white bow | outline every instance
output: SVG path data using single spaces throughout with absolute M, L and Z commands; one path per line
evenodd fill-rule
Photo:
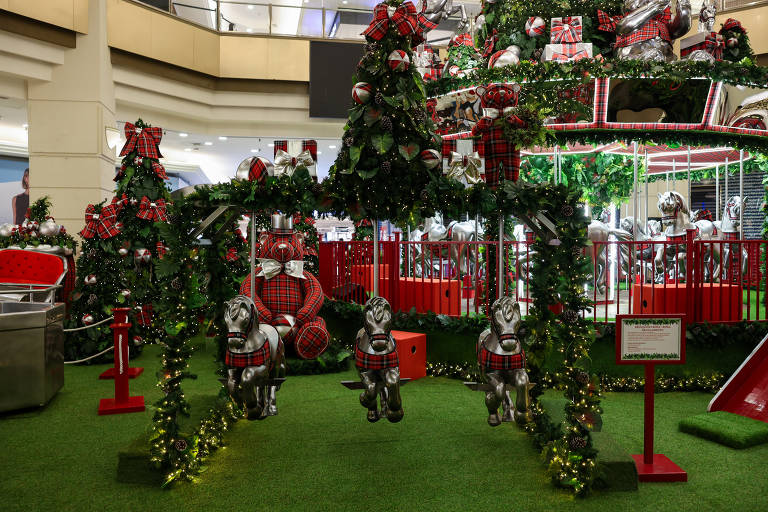
M 258 258 L 261 270 L 257 275 L 257 277 L 264 277 L 268 280 L 278 275 L 282 271 L 287 275 L 304 280 L 303 269 L 304 262 L 301 260 L 290 260 L 284 264 L 276 260 L 267 258 Z
M 481 182 L 480 169 L 482 165 L 482 161 L 477 151 L 468 155 L 463 155 L 457 152 L 452 151 L 447 176 L 466 184 L 467 186 L 476 184 Z
M 275 176 L 286 174 L 291 177 L 297 167 L 304 167 L 308 169 L 315 163 L 309 150 L 302 150 L 296 157 L 292 157 L 289 153 L 281 149 L 278 149 L 275 156 L 274 167 Z
M 503 112 L 495 108 L 483 108 L 483 117 L 487 117 L 493 119 L 499 118 L 502 113 L 505 116 L 509 115 L 513 113 L 515 106 L 504 107 Z

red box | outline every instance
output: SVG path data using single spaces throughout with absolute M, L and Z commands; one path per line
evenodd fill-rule
M 426 334 L 392 330 L 391 333 L 396 341 L 396 345 L 399 361 L 400 377 L 415 380 L 426 376 Z
M 417 312 L 425 313 L 430 311 L 435 313 L 456 316 L 460 315 L 461 297 L 461 282 L 457 280 L 436 279 L 428 278 L 410 278 L 400 278 L 398 283 L 399 307 L 401 311 L 410 311 L 411 308 L 415 308 Z
M 740 286 L 723 283 L 702 283 L 697 287 L 695 301 L 695 321 L 741 321 L 743 314 L 743 298 Z M 688 290 L 684 284 L 655 285 L 646 284 L 642 285 L 633 285 L 633 314 L 682 314 L 686 312 Z

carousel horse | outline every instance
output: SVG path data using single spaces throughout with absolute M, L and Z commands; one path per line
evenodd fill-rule
M 613 236 L 620 241 L 625 241 L 632 240 L 632 235 L 623 229 L 617 228 L 612 228 L 600 220 L 592 220 L 588 226 L 587 235 L 592 244 L 588 252 L 595 270 L 594 280 L 593 281 L 599 293 L 604 293 L 606 286 L 606 272 L 609 262 L 605 243 Z
M 414 269 L 417 276 L 439 275 L 441 261 L 451 261 L 457 268 L 460 274 L 464 275 L 474 272 L 476 251 L 468 244 L 453 243 L 449 244 L 433 244 L 422 246 L 422 244 L 412 244 Z M 484 233 L 481 225 L 472 220 L 462 222 L 452 221 L 446 226 L 443 222 L 442 214 L 436 212 L 434 217 L 427 218 L 419 228 L 411 231 L 410 240 L 416 242 L 475 242 L 482 238 Z
M 747 252 L 742 246 L 740 256 L 737 244 L 722 244 L 722 253 L 719 278 L 723 280 L 729 279 L 733 281 L 739 280 L 740 276 L 746 274 L 747 256 Z M 745 196 L 743 200 L 738 195 L 731 197 L 725 205 L 720 226 L 720 230 L 722 234 L 721 240 L 738 240 L 740 237 L 740 223 L 741 209 L 746 207 L 748 197 Z M 741 274 L 737 275 L 739 267 Z M 715 273 L 716 278 L 719 275 Z
M 420 30 L 426 39 L 426 33 L 434 29 L 441 23 L 456 13 L 460 13 L 461 18 L 456 30 L 457 35 L 468 31 L 470 26 L 464 5 L 458 5 L 454 6 L 453 0 L 422 0 L 422 6 L 420 11 L 417 16 L 417 20 Z
M 286 370 L 284 355 L 284 347 L 275 328 L 266 324 L 259 324 L 258 314 L 254 302 L 246 295 L 239 295 L 225 303 L 224 319 L 228 329 L 228 344 L 225 359 L 228 368 L 227 389 L 233 400 L 245 409 L 248 420 L 261 419 L 277 414 L 276 393 L 279 389 L 280 384 L 273 384 L 274 380 L 285 376 Z
M 480 334 L 477 344 L 478 363 L 483 381 L 489 385 L 490 390 L 486 392 L 485 403 L 489 414 L 488 420 L 489 426 L 498 426 L 503 421 L 515 421 L 521 426 L 533 420 L 530 409 L 529 380 L 525 367 L 525 353 L 517 336 L 521 321 L 520 305 L 510 297 L 504 296 L 495 301 L 491 307 L 490 328 L 485 330 Z M 513 386 L 516 391 L 516 398 L 513 406 L 507 386 Z M 501 404 L 503 413 L 501 418 L 497 412 Z
M 363 309 L 364 327 L 356 334 L 355 361 L 364 390 L 360 395 L 360 404 L 368 410 L 367 416 L 368 422 L 375 422 L 384 416 L 392 423 L 400 421 L 404 415 L 399 388 L 400 382 L 399 362 L 395 341 L 391 334 L 392 309 L 387 300 L 381 297 L 373 297 L 367 301 Z M 377 398 L 380 403 L 380 409 L 377 403 Z

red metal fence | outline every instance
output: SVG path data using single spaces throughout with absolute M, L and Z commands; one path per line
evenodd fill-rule
M 768 272 L 768 240 L 693 240 L 693 232 L 678 240 L 596 242 L 585 250 L 593 269 L 590 281 L 584 285 L 584 293 L 592 300 L 593 306 L 581 314 L 598 322 L 613 322 L 617 314 L 638 313 L 684 313 L 695 322 L 768 321 L 767 309 L 768 297 L 764 279 Z M 498 242 L 418 242 L 394 240 L 379 242 L 379 294 L 387 299 L 395 310 L 425 312 L 454 316 L 483 312 L 487 303 L 488 277 L 486 270 L 488 256 L 498 253 Z M 327 296 L 341 300 L 363 303 L 373 294 L 373 242 L 321 242 L 320 247 L 320 281 Z M 521 302 L 524 315 L 530 302 L 529 279 L 533 264 L 532 250 L 527 242 L 506 241 L 504 245 L 504 292 Z

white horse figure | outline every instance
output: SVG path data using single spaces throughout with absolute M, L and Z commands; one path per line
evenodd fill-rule
M 604 293 L 606 286 L 606 272 L 609 262 L 609 258 L 605 243 L 609 241 L 611 236 L 615 237 L 619 241 L 632 241 L 632 233 L 620 228 L 612 228 L 604 222 L 600 220 L 592 220 L 588 226 L 588 230 L 587 235 L 592 245 L 588 252 L 591 258 L 593 266 L 595 270 L 594 280 L 594 284 L 599 293 Z
M 476 250 L 468 242 L 475 242 L 483 238 L 484 232 L 481 224 L 471 220 L 461 222 L 451 221 L 446 227 L 444 223 L 442 214 L 436 212 L 434 217 L 425 218 L 422 224 L 416 229 L 411 231 L 410 240 L 416 242 L 458 242 L 460 243 L 419 245 L 412 243 L 414 268 L 417 276 L 426 275 L 439 275 L 441 260 L 450 260 L 456 267 L 461 275 L 465 275 L 474 272 L 476 261 Z
M 731 197 L 727 202 L 725 206 L 720 224 L 721 240 L 738 240 L 740 237 L 740 222 L 741 210 L 746 204 L 749 199 L 745 196 L 743 200 L 737 195 Z M 742 276 L 746 273 L 747 253 L 745 249 L 741 245 L 740 263 L 737 244 L 723 244 L 722 249 L 720 280 L 725 280 L 730 278 L 733 281 L 738 280 L 737 270 L 740 266 Z

